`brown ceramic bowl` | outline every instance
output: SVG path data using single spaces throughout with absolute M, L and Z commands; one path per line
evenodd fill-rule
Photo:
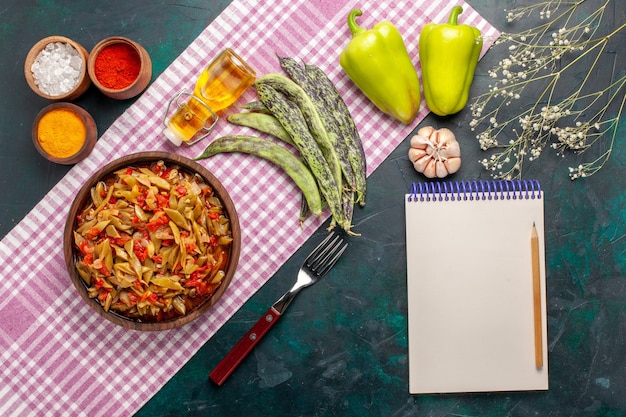
M 241 240 L 240 226 L 237 213 L 229 195 L 223 186 L 213 174 L 196 162 L 179 155 L 162 152 L 143 152 L 122 157 L 108 164 L 96 172 L 81 188 L 70 208 L 64 231 L 64 256 L 70 277 L 78 293 L 90 307 L 107 320 L 125 328 L 143 331 L 154 331 L 167 330 L 187 324 L 209 311 L 229 286 L 235 273 L 239 259 Z M 79 253 L 74 241 L 74 231 L 76 227 L 77 215 L 82 212 L 91 199 L 91 190 L 98 182 L 110 177 L 116 171 L 130 167 L 137 167 L 149 165 L 162 160 L 168 167 L 177 166 L 182 170 L 190 174 L 197 174 L 209 185 L 213 188 L 214 193 L 221 201 L 226 215 L 229 219 L 233 240 L 230 246 L 230 251 L 225 269 L 225 275 L 214 293 L 202 303 L 190 310 L 184 315 L 166 320 L 157 321 L 149 318 L 145 320 L 129 318 L 110 309 L 106 312 L 97 299 L 89 297 L 87 286 L 77 271 L 76 263 L 79 258 Z
M 109 37 L 96 44 L 90 53 L 87 65 L 89 75 L 93 83 L 102 93 L 111 98 L 121 100 L 133 98 L 143 92 L 150 82 L 152 74 L 152 65 L 150 57 L 147 51 L 138 43 L 127 38 L 121 37 Z M 124 48 L 127 59 L 133 60 L 139 63 L 139 71 L 133 82 L 117 89 L 114 84 L 101 73 L 97 70 L 97 60 L 101 59 L 100 54 L 104 52 L 103 56 L 108 55 L 112 48 Z M 125 66 L 125 60 L 120 60 L 116 67 Z
M 64 36 L 49 36 L 37 42 L 27 54 L 24 65 L 24 74 L 28 85 L 38 95 L 46 99 L 54 101 L 70 101 L 76 99 L 86 91 L 92 83 L 87 72 L 88 52 L 82 45 Z M 79 78 L 73 89 L 63 94 L 57 95 L 52 95 L 42 92 L 35 82 L 35 78 L 31 69 L 32 66 L 41 52 L 50 44 L 57 42 L 68 44 L 78 51 L 82 61 L 82 65 Z
M 71 103 L 61 102 L 48 105 L 40 111 L 33 122 L 32 133 L 32 139 L 35 147 L 41 155 L 52 162 L 65 165 L 75 164 L 82 160 L 90 154 L 94 147 L 97 141 L 97 127 L 95 122 L 91 115 L 84 109 Z M 73 128 L 80 129 L 78 122 L 84 129 L 84 140 L 82 145 L 73 146 L 66 143 L 58 143 L 61 141 L 65 141 L 67 136 L 64 131 L 58 131 L 54 132 L 55 140 L 53 140 L 40 130 L 40 125 L 43 119 L 58 111 L 71 112 L 73 123 L 63 123 L 63 128 Z M 59 149 L 63 151 L 62 155 L 53 149 Z M 55 142 L 52 148 L 47 144 L 51 142 Z M 43 124 L 46 124 L 45 119 Z

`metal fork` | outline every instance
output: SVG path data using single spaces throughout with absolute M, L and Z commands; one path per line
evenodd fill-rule
M 348 246 L 348 243 L 343 244 L 343 239 L 331 232 L 309 255 L 303 263 L 298 273 L 296 281 L 292 288 L 276 301 L 236 345 L 228 353 L 209 374 L 210 379 L 218 385 L 222 385 L 237 367 L 282 315 L 295 297 L 302 289 L 315 283 L 331 269 Z

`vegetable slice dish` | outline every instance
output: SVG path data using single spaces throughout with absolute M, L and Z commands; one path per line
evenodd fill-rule
M 90 201 L 76 216 L 73 237 L 77 255 L 75 262 L 76 269 L 86 286 L 89 297 L 98 300 L 103 309 L 141 322 L 160 322 L 183 316 L 211 297 L 222 282 L 229 259 L 233 237 L 230 221 L 219 198 L 201 176 L 190 173 L 176 165 L 161 161 L 119 169 L 92 187 Z

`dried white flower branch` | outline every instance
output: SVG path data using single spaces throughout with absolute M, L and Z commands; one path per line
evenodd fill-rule
M 590 176 L 597 172 L 609 158 L 614 146 L 620 118 L 626 102 L 626 75 L 614 81 L 608 78 L 606 87 L 596 90 L 589 86 L 592 74 L 602 65 L 601 59 L 611 38 L 626 28 L 625 23 L 604 36 L 598 34 L 607 6 L 614 0 L 607 0 L 594 12 L 576 23 L 576 11 L 585 0 L 570 2 L 552 0 L 509 11 L 506 17 L 510 22 L 527 17 L 539 9 L 540 19 L 548 19 L 547 23 L 516 33 L 503 33 L 493 47 L 508 47 L 509 55 L 489 71 L 489 75 L 496 80 L 489 90 L 475 98 L 470 107 L 473 117 L 470 123 L 471 130 L 484 129 L 476 135 L 482 150 L 497 149 L 495 153 L 479 162 L 496 178 L 515 179 L 522 177 L 524 160 L 536 160 L 547 146 L 564 156 L 568 150 L 581 154 L 593 147 L 603 148 L 600 155 L 592 161 L 568 168 L 571 179 Z M 507 108 L 515 101 L 534 92 L 533 104 L 512 116 Z M 568 96 L 562 97 L 563 92 L 572 87 L 563 83 L 564 75 L 572 72 L 585 74 L 583 79 Z M 514 138 L 504 143 L 497 140 L 501 135 Z

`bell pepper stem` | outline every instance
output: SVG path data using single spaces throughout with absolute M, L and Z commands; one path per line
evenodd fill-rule
M 448 22 L 448 24 L 455 25 L 459 24 L 458 23 L 458 15 L 462 13 L 464 9 L 460 6 L 455 6 L 451 11 Z
M 353 37 L 356 35 L 361 33 L 365 31 L 365 29 L 357 24 L 355 18 L 362 15 L 362 13 L 360 9 L 353 9 L 349 14 L 347 20 L 348 26 L 350 30 Z

